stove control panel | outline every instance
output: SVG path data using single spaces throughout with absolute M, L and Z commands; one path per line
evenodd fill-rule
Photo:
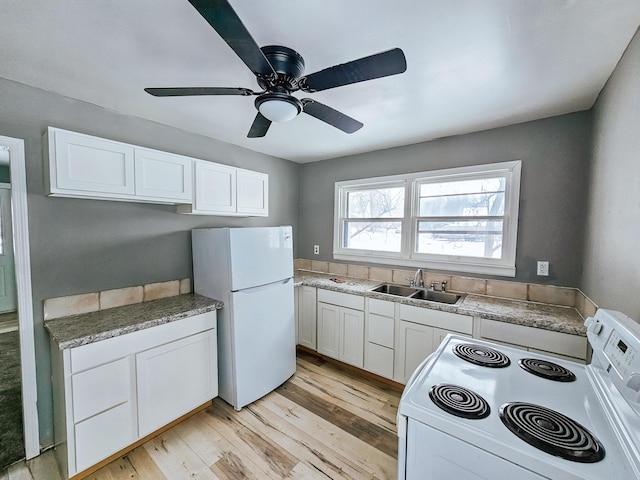
M 616 387 L 627 401 L 637 405 L 640 401 L 640 325 L 620 312 L 609 310 L 599 309 L 593 317 L 589 317 L 585 322 L 587 329 L 587 336 L 593 350 L 593 357 L 592 364 L 603 372 Z
M 635 349 L 628 345 L 617 330 L 613 330 L 610 335 L 604 349 L 604 352 L 609 361 L 620 377 L 626 377 L 629 375 L 636 356 L 636 352 Z

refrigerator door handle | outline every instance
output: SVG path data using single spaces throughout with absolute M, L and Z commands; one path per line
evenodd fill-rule
M 234 293 L 250 293 L 267 289 L 277 285 L 283 285 L 293 282 L 293 278 L 289 278 L 254 287 L 232 291 Z

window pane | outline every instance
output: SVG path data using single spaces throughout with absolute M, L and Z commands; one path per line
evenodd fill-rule
M 422 221 L 418 222 L 417 252 L 420 253 L 487 258 L 502 258 L 502 238 L 503 220 L 474 220 L 473 221 L 431 222 Z
M 404 187 L 395 187 L 393 188 L 384 188 L 354 191 L 347 192 L 347 218 L 379 218 L 394 217 L 396 218 L 404 216 Z
M 397 252 L 401 252 L 401 222 L 355 222 L 349 221 L 345 223 L 344 248 L 366 250 Z
M 505 188 L 505 177 L 498 177 L 492 178 L 469 180 L 437 182 L 422 184 L 420 191 L 420 196 L 436 196 L 462 194 L 471 194 L 489 192 L 504 192 Z
M 504 216 L 505 186 L 505 178 L 500 178 L 459 181 L 434 183 L 420 184 L 419 216 Z

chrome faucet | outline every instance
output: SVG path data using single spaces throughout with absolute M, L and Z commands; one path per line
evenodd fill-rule
M 446 280 L 441 281 L 443 282 L 432 281 L 430 285 L 429 290 L 435 291 L 436 290 L 436 286 L 439 285 L 441 286 L 441 290 L 442 292 L 446 292 L 446 288 L 447 282 Z
M 415 272 L 413 280 L 411 280 L 410 285 L 411 286 L 425 287 L 424 286 L 423 274 L 422 269 L 419 269 Z

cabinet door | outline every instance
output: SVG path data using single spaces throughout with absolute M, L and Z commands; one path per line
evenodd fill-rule
M 195 169 L 194 173 L 195 177 L 195 189 L 194 208 L 197 212 L 231 214 L 236 212 L 236 168 L 204 161 L 194 161 Z
M 409 322 L 401 321 L 399 332 L 399 344 L 398 349 L 400 353 L 399 358 L 399 369 L 396 375 L 397 382 L 406 383 L 413 372 L 424 359 L 433 352 L 434 335 L 432 327 Z
M 217 353 L 216 330 L 213 329 L 136 354 L 136 366 L 138 393 L 138 408 L 139 436 L 142 437 L 165 425 L 216 396 L 218 391 L 217 376 Z
M 237 169 L 237 212 L 247 214 L 259 216 L 268 216 L 268 174 L 246 170 Z
M 192 159 L 164 152 L 141 148 L 135 148 L 135 192 L 137 196 L 149 197 L 175 203 L 192 203 Z
M 317 352 L 339 360 L 339 342 L 340 338 L 339 327 L 339 313 L 340 307 L 322 302 L 318 302 L 317 307 Z
M 364 314 L 362 311 L 345 308 L 340 308 L 339 312 L 340 320 L 340 325 L 339 339 L 340 343 L 339 360 L 352 365 L 362 368 L 364 363 Z
M 72 132 L 49 128 L 50 174 L 50 193 L 60 193 L 75 194 L 79 196 L 99 196 L 103 198 L 108 194 L 121 195 L 131 195 L 135 194 L 134 177 L 134 148 L 130 145 Z
M 316 316 L 316 287 L 302 286 L 298 288 L 298 324 L 297 329 L 298 339 L 297 343 L 311 349 L 316 350 L 317 346 L 316 339 L 316 329 L 317 325 Z

